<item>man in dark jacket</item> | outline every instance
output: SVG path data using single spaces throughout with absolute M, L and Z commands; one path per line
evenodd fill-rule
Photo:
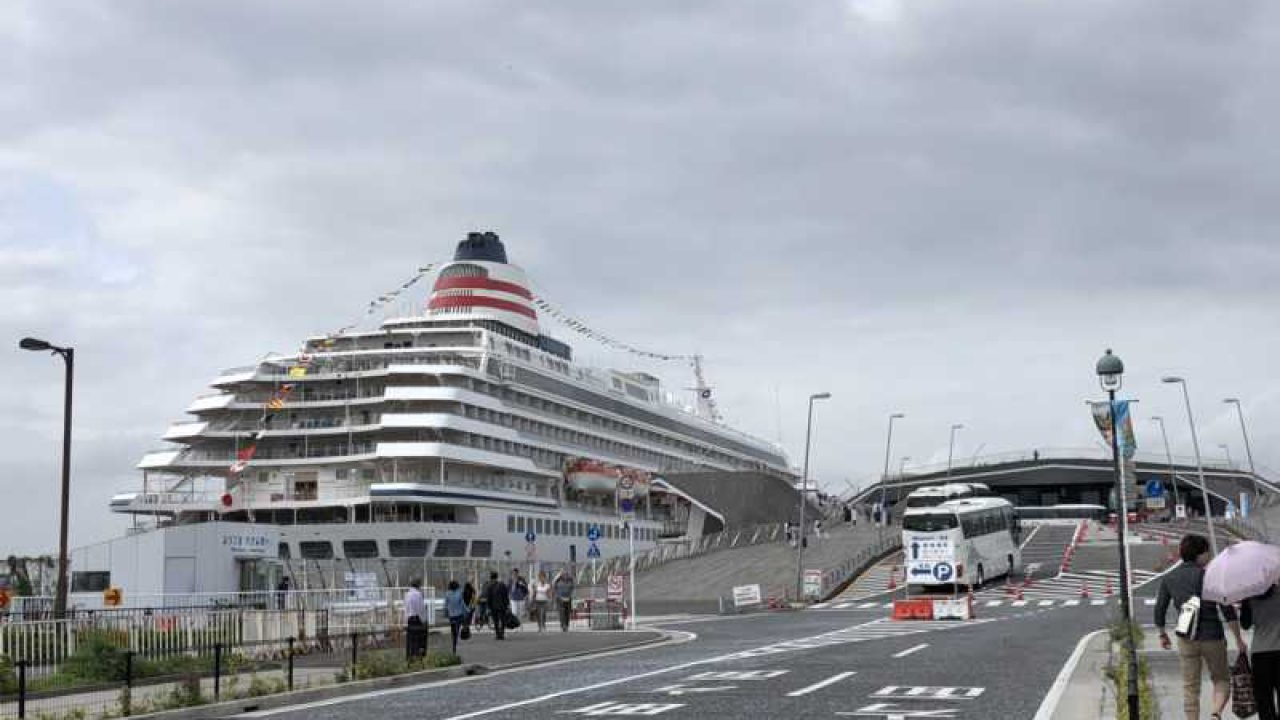
M 1173 644 L 1166 630 L 1167 613 L 1171 605 L 1175 608 L 1175 617 L 1190 598 L 1197 598 L 1200 604 L 1198 620 L 1188 636 L 1179 635 L 1177 645 L 1183 680 L 1184 710 L 1187 718 L 1200 718 L 1200 692 L 1202 680 L 1202 665 L 1207 666 L 1213 686 L 1213 718 L 1219 718 L 1230 698 L 1230 673 L 1224 623 L 1232 633 L 1241 652 L 1247 651 L 1235 610 L 1231 605 L 1220 606 L 1201 597 L 1205 567 L 1212 557 L 1208 540 L 1199 534 L 1189 534 L 1180 541 L 1179 552 L 1182 563 L 1163 577 L 1159 590 L 1154 616 L 1162 647 L 1169 650 Z
M 485 587 L 485 598 L 490 614 L 496 639 L 504 640 L 507 621 L 510 611 L 510 598 L 508 586 L 500 580 L 497 572 L 491 572 L 489 583 Z

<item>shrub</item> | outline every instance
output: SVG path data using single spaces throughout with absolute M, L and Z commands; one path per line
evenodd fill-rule
M 17 692 L 17 678 L 13 662 L 8 656 L 0 655 L 0 694 L 9 694 Z
M 62 673 L 77 680 L 86 681 L 124 681 L 126 674 L 126 653 L 118 633 L 99 630 L 92 630 L 79 635 L 76 651 L 67 658 L 61 669 Z

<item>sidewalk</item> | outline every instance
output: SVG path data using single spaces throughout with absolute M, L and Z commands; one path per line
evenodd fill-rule
M 1036 720 L 1113 720 L 1116 716 L 1116 698 L 1112 684 L 1105 674 L 1110 659 L 1109 634 L 1099 633 L 1091 638 L 1084 648 L 1061 693 L 1059 702 L 1052 714 Z M 1160 647 L 1158 635 L 1153 627 L 1143 627 L 1144 637 L 1140 653 L 1147 661 L 1157 702 L 1159 717 L 1163 720 L 1179 720 L 1184 717 L 1182 706 L 1182 682 L 1177 649 L 1165 650 Z M 1203 719 L 1208 717 L 1212 698 L 1212 687 L 1206 672 L 1202 674 L 1201 711 Z M 1228 706 L 1222 718 L 1236 718 Z M 1234 661 L 1236 651 L 1233 644 L 1229 649 L 1229 659 Z

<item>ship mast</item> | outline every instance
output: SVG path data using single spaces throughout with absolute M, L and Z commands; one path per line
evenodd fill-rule
M 702 357 L 699 353 L 691 357 L 695 376 L 696 385 L 693 389 L 697 394 L 697 414 L 701 417 L 719 423 L 722 419 L 713 396 L 713 389 L 706 382 L 702 366 Z

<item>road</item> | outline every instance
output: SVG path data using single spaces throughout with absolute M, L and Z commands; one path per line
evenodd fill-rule
M 659 716 L 666 718 L 818 717 L 903 718 L 1032 718 L 1080 636 L 1105 624 L 1106 607 L 1080 606 L 994 608 L 970 622 L 893 622 L 883 608 L 808 611 L 669 622 L 661 626 L 680 635 L 679 641 L 666 645 L 409 689 L 400 689 L 256 714 L 284 719 L 367 720 L 374 718 L 494 718 L 562 715 L 566 717 Z

